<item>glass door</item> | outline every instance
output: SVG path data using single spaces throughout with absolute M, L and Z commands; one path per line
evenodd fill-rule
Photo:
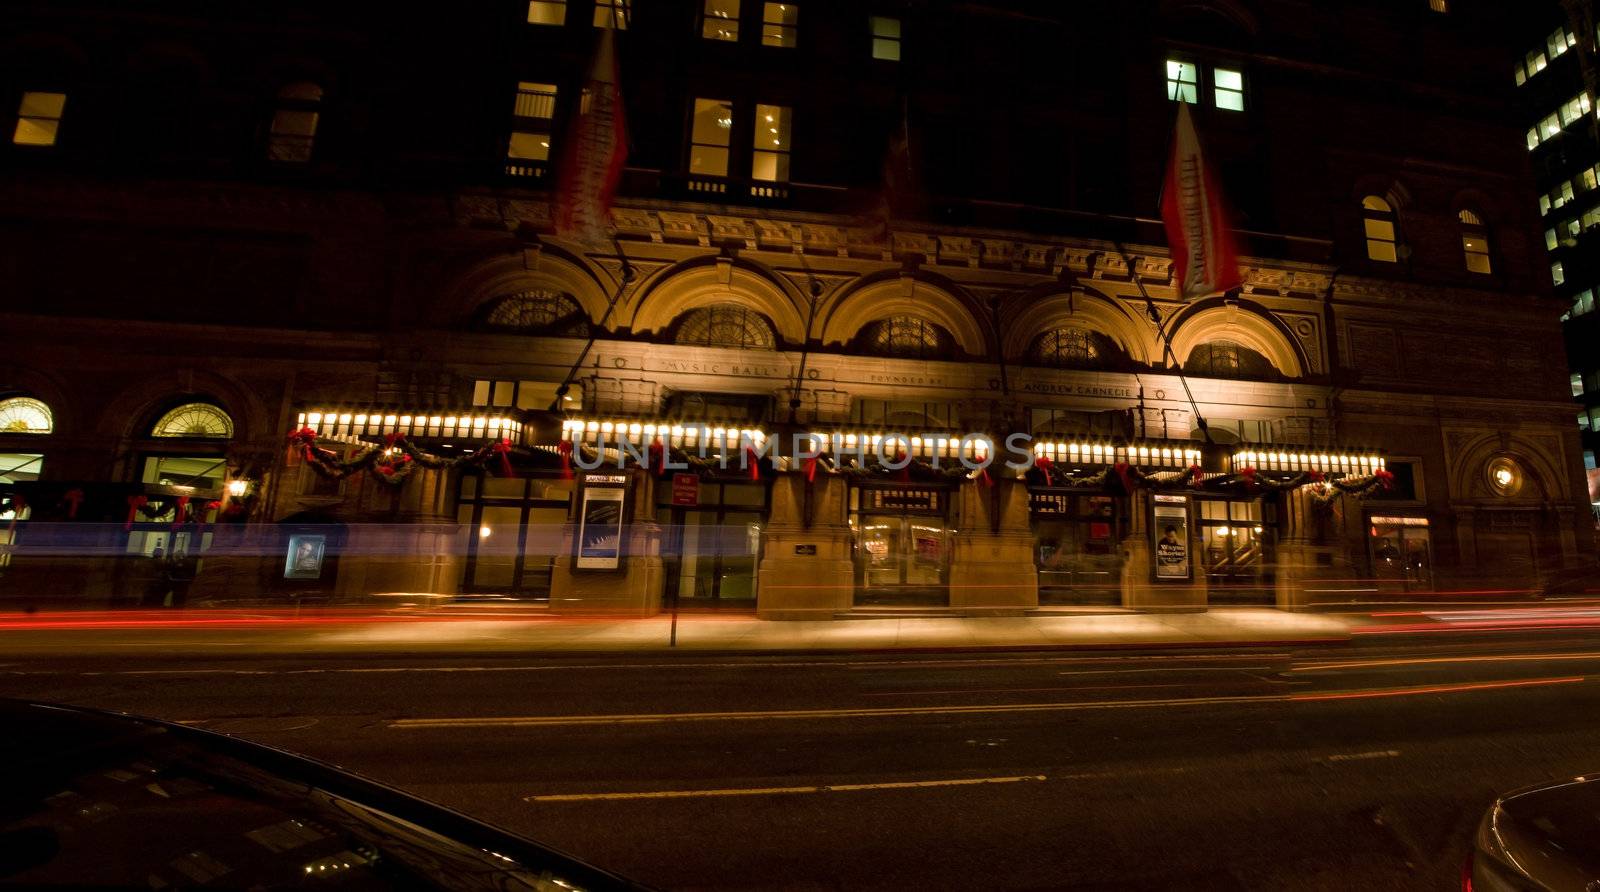
M 680 606 L 748 609 L 755 607 L 761 537 L 766 515 L 766 488 L 760 483 L 701 481 L 691 490 L 693 505 L 673 504 L 672 487 L 663 485 L 657 487 L 657 519 L 663 529 L 663 555 L 666 572 L 666 597 L 679 599 Z
M 1223 604 L 1276 604 L 1276 593 L 1267 572 L 1268 565 L 1267 550 L 1270 545 L 1270 532 L 1262 523 L 1262 503 L 1258 500 L 1239 501 L 1200 500 L 1200 531 L 1202 538 L 1202 570 L 1205 574 L 1209 602 Z
M 467 538 L 467 558 L 461 589 L 466 594 L 544 600 L 549 598 L 553 562 L 560 548 L 562 531 L 570 509 L 571 481 L 537 478 L 498 478 L 464 474 L 460 484 L 457 516 Z
M 856 601 L 857 605 L 948 606 L 948 581 L 951 551 L 951 532 L 942 522 L 931 518 L 866 515 L 858 523 L 856 556 L 858 584 Z

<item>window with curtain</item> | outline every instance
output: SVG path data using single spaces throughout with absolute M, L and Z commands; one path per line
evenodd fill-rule
M 288 163 L 305 163 L 311 160 L 319 122 L 323 91 L 320 86 L 309 82 L 299 82 L 284 87 L 278 92 L 270 127 L 267 153 L 269 160 Z
M 1488 235 L 1480 215 L 1473 210 L 1461 210 L 1458 216 L 1461 227 L 1461 235 L 1466 267 L 1469 272 L 1488 275 L 1492 273 L 1492 266 L 1490 257 Z
M 1362 201 L 1363 224 L 1368 259 L 1384 262 L 1397 262 L 1399 258 L 1396 216 L 1390 203 L 1384 198 L 1370 194 Z

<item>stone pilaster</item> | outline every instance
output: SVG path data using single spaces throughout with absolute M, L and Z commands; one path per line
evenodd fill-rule
M 836 613 L 850 609 L 853 602 L 855 579 L 852 551 L 853 543 L 847 517 L 848 482 L 842 476 L 818 473 L 811 487 L 809 510 L 804 472 L 783 472 L 773 484 L 770 515 L 764 530 L 761 560 L 758 569 L 757 607 L 760 618 L 784 620 L 832 619 Z

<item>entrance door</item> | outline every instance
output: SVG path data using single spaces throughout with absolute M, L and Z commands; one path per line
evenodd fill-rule
M 1401 591 L 1424 591 L 1432 589 L 1430 531 L 1425 517 L 1372 517 L 1370 526 L 1372 563 L 1375 577 L 1380 581 L 1400 584 Z
M 859 523 L 856 555 L 858 584 L 856 601 L 857 605 L 891 605 L 948 606 L 948 580 L 951 546 L 951 531 L 938 519 L 921 517 L 864 515 Z
M 458 504 L 458 521 L 466 531 L 467 558 L 463 573 L 462 594 L 541 600 L 549 598 L 553 562 L 559 550 L 562 530 L 569 514 L 571 482 L 540 478 L 497 478 L 463 474 Z

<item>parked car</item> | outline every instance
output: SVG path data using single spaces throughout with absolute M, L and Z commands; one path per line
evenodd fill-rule
M 625 879 L 450 810 L 324 764 L 230 736 L 154 720 L 73 707 L 0 700 L 0 882 L 2 886 L 26 888 L 254 888 L 385 889 L 394 888 L 588 890 L 641 888 Z
M 1469 862 L 1463 873 L 1463 890 L 1480 892 L 1600 892 L 1600 774 L 1526 788 L 1502 795 L 1487 812 L 1477 831 Z

